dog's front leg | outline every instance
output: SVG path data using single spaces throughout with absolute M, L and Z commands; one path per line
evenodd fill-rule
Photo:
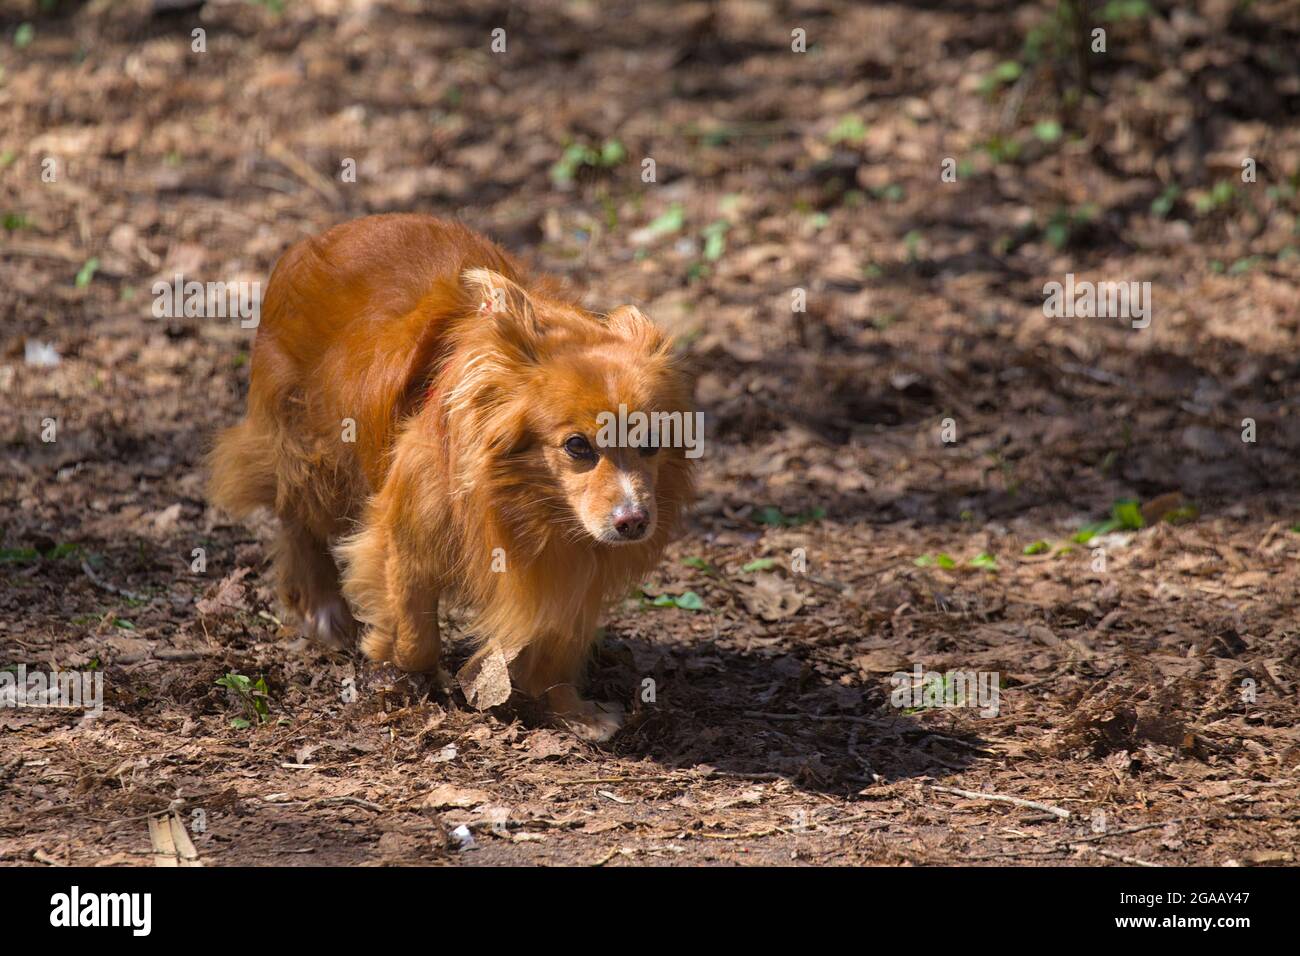
M 582 673 L 591 648 L 591 637 L 585 633 L 570 634 L 546 633 L 532 640 L 519 656 L 512 669 L 520 686 L 526 693 L 542 702 L 552 717 L 579 736 L 594 742 L 605 742 L 621 729 L 623 722 L 623 708 L 615 703 L 589 700 L 580 693 Z
M 366 656 L 375 661 L 387 661 L 408 672 L 435 672 L 440 665 L 441 641 L 437 617 L 438 597 L 435 569 L 429 566 L 427 555 L 410 543 L 404 542 L 384 495 L 371 507 L 361 531 L 340 544 L 337 550 L 344 563 L 343 589 L 358 618 L 368 625 L 360 644 Z
M 394 625 L 391 662 L 406 672 L 436 672 L 440 663 L 441 651 L 440 631 L 437 617 L 438 596 L 419 572 L 420 563 L 409 556 L 402 555 L 400 548 L 393 548 L 388 554 L 386 572 L 388 598 Z

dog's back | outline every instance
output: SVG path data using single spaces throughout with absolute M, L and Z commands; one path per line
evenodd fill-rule
M 422 215 L 380 215 L 350 222 L 294 244 L 277 263 L 268 284 L 253 350 L 247 418 L 221 434 L 212 456 L 211 499 L 238 516 L 263 506 L 304 524 L 324 540 L 333 536 L 381 483 L 396 426 L 420 393 L 438 347 L 439 321 L 457 306 L 457 277 L 467 268 L 489 268 L 515 278 L 521 270 L 498 246 L 460 225 Z

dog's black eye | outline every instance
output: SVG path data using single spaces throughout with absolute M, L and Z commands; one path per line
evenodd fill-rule
M 576 459 L 591 459 L 597 455 L 585 436 L 575 434 L 566 439 L 563 448 L 570 456 Z

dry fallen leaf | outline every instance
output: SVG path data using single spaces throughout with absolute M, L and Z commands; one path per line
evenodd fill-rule
M 510 698 L 512 687 L 509 672 L 509 661 L 501 651 L 493 651 L 472 658 L 457 674 L 457 680 L 465 695 L 467 702 L 479 710 L 485 710 L 504 703 Z
M 575 742 L 572 736 L 560 734 L 549 730 L 541 730 L 530 735 L 527 742 L 527 752 L 530 757 L 541 759 L 568 754 L 575 748 Z
M 426 796 L 423 802 L 423 807 L 431 809 L 460 808 L 469 808 L 481 805 L 489 801 L 492 796 L 485 791 L 469 788 L 463 788 L 450 784 L 444 784 L 437 787 Z
M 742 592 L 743 599 L 750 611 L 766 621 L 775 621 L 784 619 L 794 615 L 803 607 L 804 600 L 792 583 L 779 575 L 770 573 L 757 573 L 753 587 Z
M 251 610 L 247 602 L 247 589 L 242 580 L 250 573 L 251 569 L 244 567 L 238 569 L 221 581 L 217 586 L 213 595 L 196 601 L 196 608 L 202 615 L 219 615 L 237 611 L 247 611 Z

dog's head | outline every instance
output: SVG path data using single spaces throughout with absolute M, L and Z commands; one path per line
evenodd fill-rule
M 620 306 L 601 320 L 558 298 L 527 291 L 504 276 L 488 270 L 470 270 L 462 277 L 480 334 L 465 361 L 448 403 L 475 406 L 479 440 L 493 447 L 492 477 L 516 505 L 564 525 L 572 540 L 584 536 L 607 547 L 664 542 L 689 494 L 689 464 L 702 451 L 701 417 L 691 409 L 689 383 L 674 360 L 669 340 L 634 306 Z

